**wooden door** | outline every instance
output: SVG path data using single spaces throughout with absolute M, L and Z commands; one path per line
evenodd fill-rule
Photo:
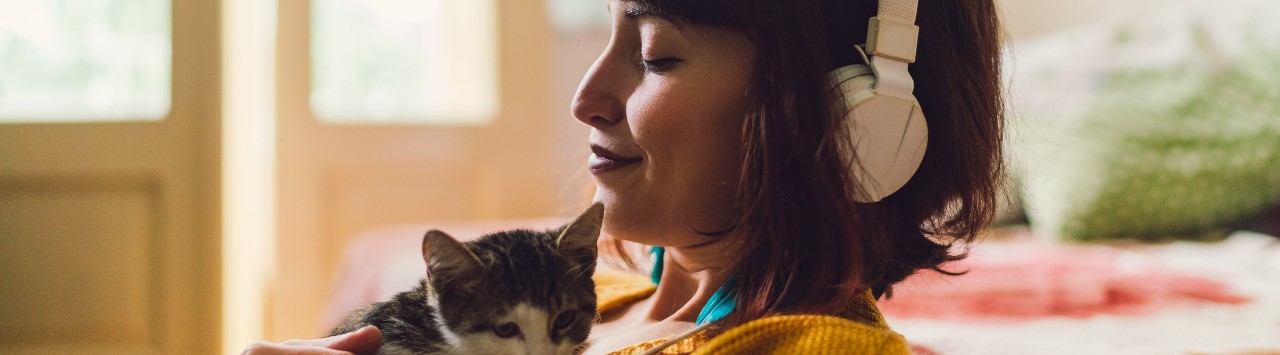
M 216 354 L 220 319 L 219 236 L 220 181 L 219 52 L 219 1 L 163 1 L 165 22 L 171 23 L 171 84 L 170 97 L 153 117 L 120 117 L 88 123 L 76 117 L 7 117 L 24 123 L 0 123 L 0 300 L 0 354 Z M 8 18 L 8 21 L 34 21 L 30 39 L 52 36 L 55 32 L 39 26 L 44 18 Z M 92 89 L 103 95 L 118 95 L 127 90 L 107 85 Z M 38 108 L 61 109 L 76 102 L 49 102 Z M 17 75 L 28 68 L 4 68 L 0 75 Z M 21 94 L 14 90 L 30 89 L 9 87 L 0 96 Z M 166 75 L 170 73 L 138 71 L 137 76 Z M 86 10 L 91 3 L 64 4 Z M 69 56 L 53 56 L 51 60 L 75 60 Z M 30 2 L 32 7 L 56 2 Z M 26 46 L 52 44 L 36 41 Z M 108 48 L 104 51 L 120 51 L 128 48 Z M 169 70 L 163 64 L 154 70 Z
M 361 230 L 397 224 L 539 217 L 562 213 L 561 198 L 573 169 L 562 156 L 563 127 L 574 125 L 567 113 L 568 100 L 552 80 L 551 37 L 542 1 L 491 1 L 497 40 L 496 65 L 497 109 L 485 124 L 323 122 L 312 109 L 311 82 L 311 0 L 280 1 L 277 67 L 278 98 L 277 173 L 278 219 L 274 283 L 268 304 L 267 339 L 278 340 L 321 336 L 326 330 L 321 322 L 343 246 Z M 576 166 L 584 154 L 567 158 Z

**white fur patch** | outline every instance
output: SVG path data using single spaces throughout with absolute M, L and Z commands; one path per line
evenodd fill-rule
M 546 310 L 526 304 L 520 303 L 500 319 L 495 320 L 495 324 L 510 322 L 519 326 L 521 335 L 509 338 L 501 338 L 491 332 L 475 333 L 459 336 L 446 333 L 446 338 L 450 340 L 451 345 L 456 345 L 454 353 L 459 354 L 514 354 L 537 355 L 572 355 L 575 345 L 563 339 L 560 343 L 554 343 L 551 338 L 551 317 Z
M 523 335 L 524 348 L 530 354 L 554 354 L 554 345 L 551 340 L 549 331 L 550 319 L 547 311 L 543 309 L 533 307 L 522 303 L 515 306 L 507 316 L 508 320 L 518 325 Z
M 438 295 L 434 293 L 427 298 L 427 304 L 435 310 L 435 316 L 433 320 L 433 324 L 434 328 L 439 330 L 448 347 L 458 348 L 462 345 L 462 340 L 458 334 L 452 332 L 444 323 L 438 299 Z

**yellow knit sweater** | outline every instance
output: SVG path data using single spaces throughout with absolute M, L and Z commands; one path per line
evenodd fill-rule
M 755 320 L 731 329 L 712 339 L 707 339 L 706 330 L 663 350 L 663 354 L 910 354 L 909 347 L 902 336 L 890 330 L 875 305 L 875 301 L 869 290 L 865 290 L 858 299 L 853 301 L 845 310 L 832 315 L 778 315 Z M 646 298 L 656 290 L 648 277 L 600 267 L 595 276 L 599 313 L 604 313 Z M 667 340 L 663 338 L 645 342 L 620 349 L 612 353 L 616 355 L 639 354 Z

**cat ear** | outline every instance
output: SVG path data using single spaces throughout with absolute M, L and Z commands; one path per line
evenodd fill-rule
M 598 202 L 593 204 L 567 225 L 563 229 L 557 240 L 557 248 L 560 253 L 581 264 L 593 263 L 597 255 L 597 243 L 600 233 L 604 210 L 603 205 Z
M 427 232 L 423 239 L 422 248 L 423 258 L 426 263 L 428 277 L 443 275 L 478 275 L 483 269 L 483 264 L 477 256 L 454 238 L 441 231 L 433 229 Z

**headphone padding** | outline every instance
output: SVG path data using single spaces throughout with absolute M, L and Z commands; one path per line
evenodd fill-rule
M 846 152 L 856 163 L 850 163 L 850 176 L 863 187 L 866 196 L 854 196 L 856 201 L 867 203 L 879 201 L 900 189 L 918 169 L 927 148 L 928 138 L 927 122 L 921 109 L 914 97 L 899 97 L 874 91 L 876 79 L 872 69 L 865 65 L 849 65 L 837 69 L 830 74 L 844 100 L 847 113 L 844 122 L 853 138 L 853 152 Z

